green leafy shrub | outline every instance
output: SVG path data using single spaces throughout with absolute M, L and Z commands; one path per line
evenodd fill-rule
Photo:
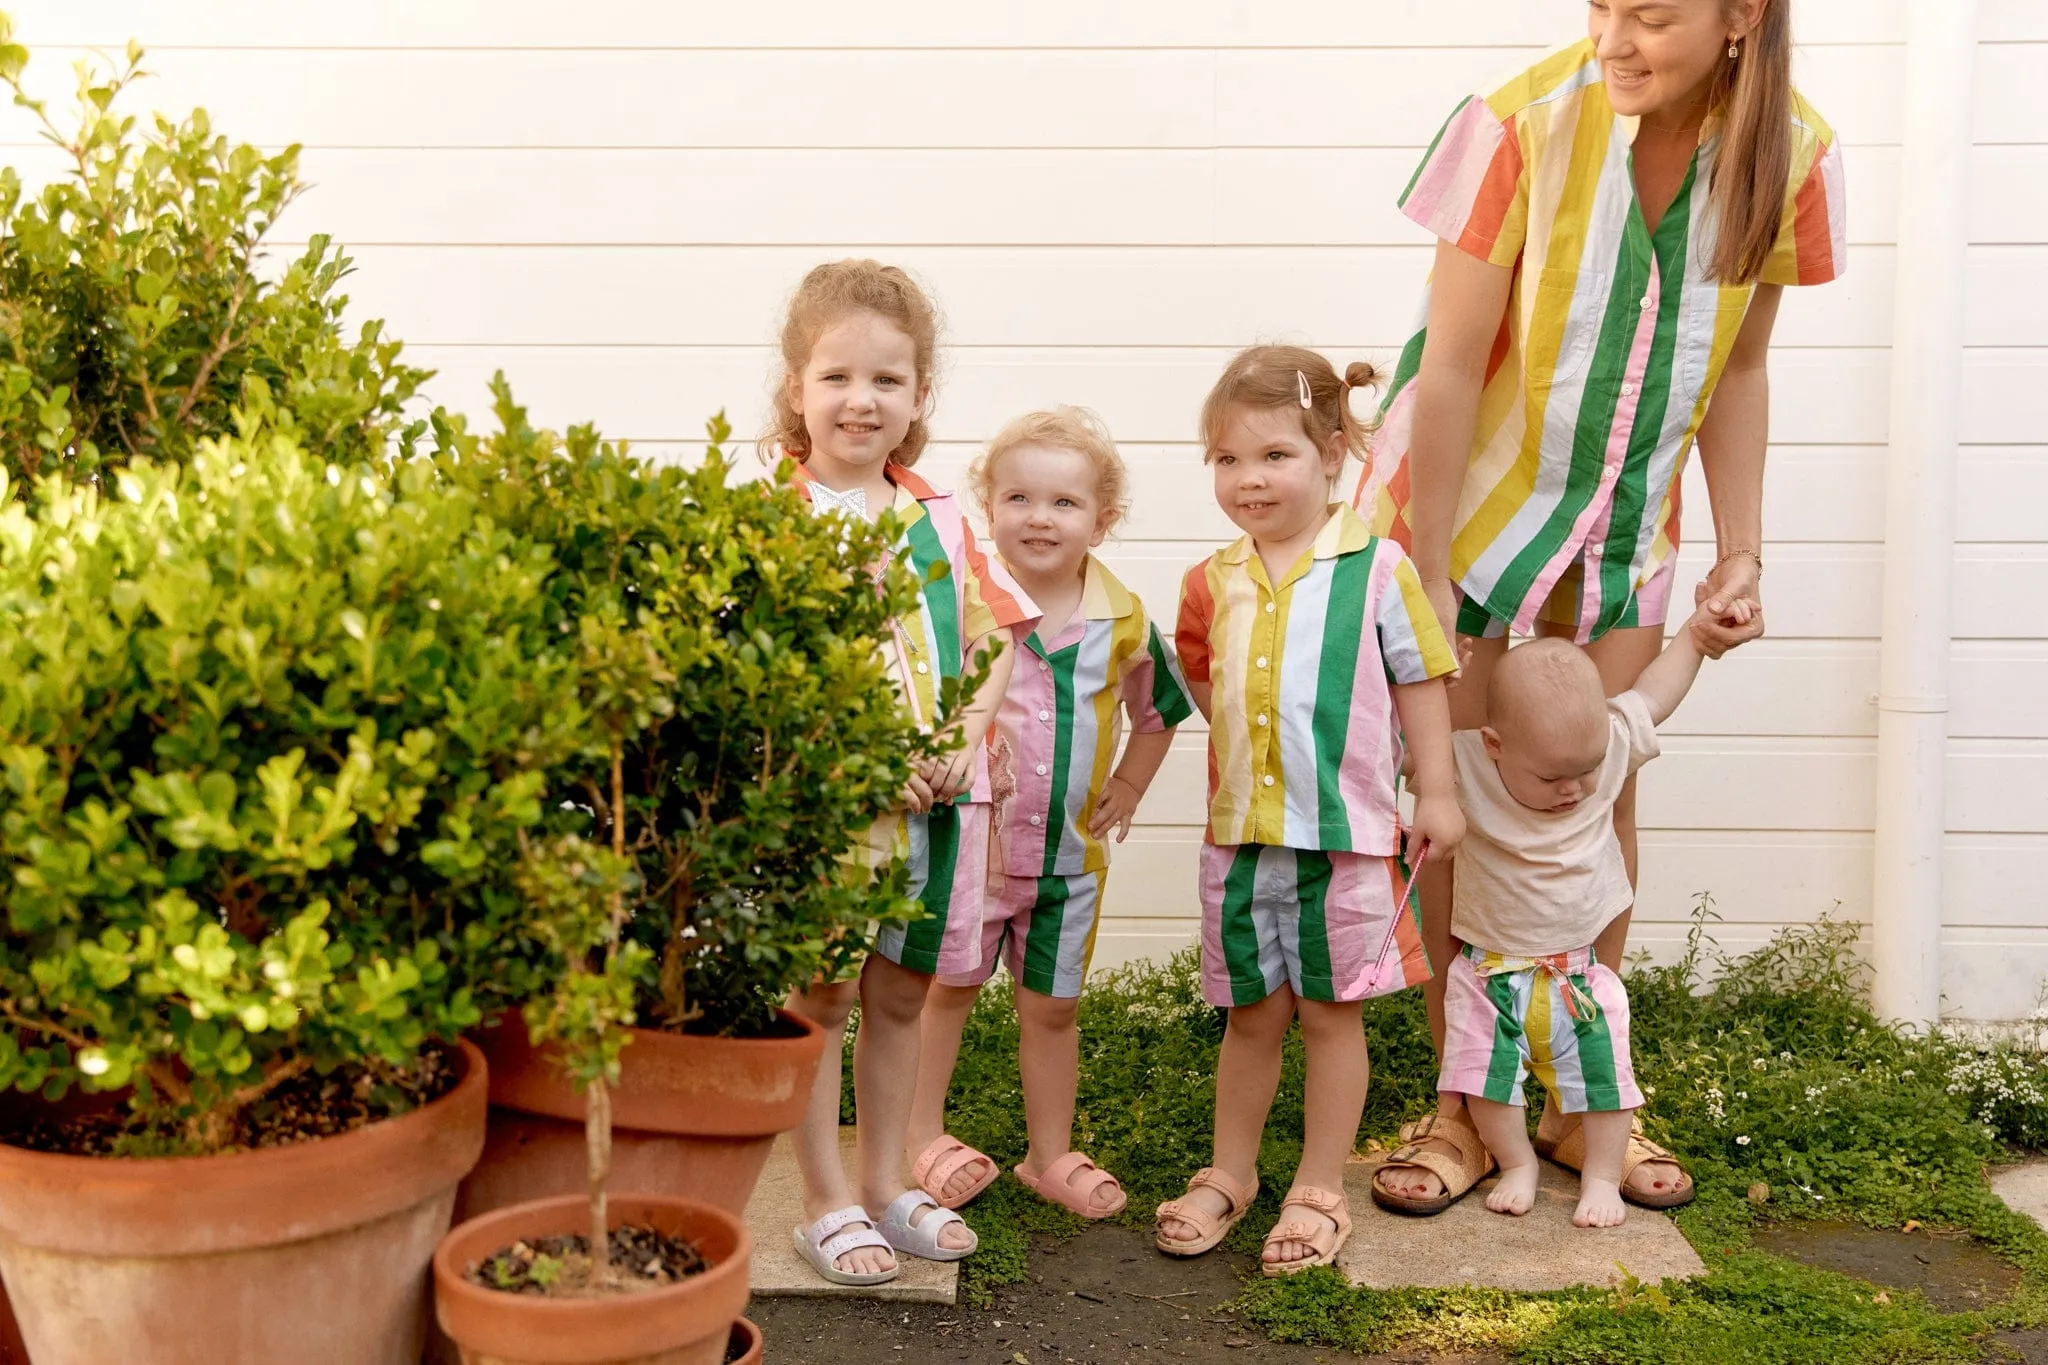
M 20 82 L 28 53 L 12 43 L 0 13 L 0 79 L 42 123 L 44 138 L 64 153 L 67 173 L 30 196 L 14 168 L 0 168 L 0 468 L 19 498 L 39 475 L 62 472 L 81 482 L 134 457 L 187 460 L 205 438 L 232 433 L 236 409 L 261 411 L 269 423 L 346 468 L 405 442 L 402 408 L 428 374 L 399 362 L 400 347 L 371 321 L 349 342 L 341 327 L 348 259 L 323 236 L 314 236 L 298 258 L 269 279 L 262 264 L 264 238 L 301 191 L 297 146 L 268 156 L 215 134 L 203 110 L 178 123 L 157 116 L 145 134 L 116 102 L 142 71 L 137 46 L 118 70 L 81 69 L 77 128 L 60 128 Z
M 920 732 L 898 701 L 883 660 L 891 614 L 907 608 L 917 587 L 905 571 L 873 574 L 897 528 L 818 516 L 790 486 L 735 480 L 722 446 L 730 430 L 717 418 L 704 461 L 690 469 L 654 466 L 580 428 L 563 440 L 533 430 L 499 379 L 496 386 L 499 435 L 479 441 L 461 421 L 436 414 L 436 467 L 449 483 L 470 490 L 503 526 L 550 548 L 560 569 L 547 588 L 558 631 L 579 641 L 584 709 L 595 729 L 591 758 L 550 778 L 590 821 L 581 831 L 607 844 L 621 798 L 626 832 L 617 847 L 634 872 L 620 930 L 641 946 L 651 974 L 635 988 L 639 1021 L 697 1033 L 754 1034 L 768 1028 L 788 991 L 859 957 L 873 920 L 907 914 L 901 869 L 876 878 L 846 861 L 863 830 L 898 806 L 913 761 L 944 743 Z M 940 715 L 950 716 L 981 673 L 944 689 Z
M 106 1091 L 134 1085 L 135 1145 L 205 1152 L 245 1143 L 251 1108 L 295 1076 L 362 1060 L 403 1068 L 431 1038 L 453 1038 L 497 999 L 530 993 L 519 900 L 507 877 L 523 833 L 540 821 L 546 771 L 587 740 L 573 666 L 551 642 L 548 554 L 492 524 L 473 499 L 418 465 L 342 467 L 262 429 L 198 447 L 188 465 L 134 461 L 103 491 L 59 477 L 41 482 L 34 503 L 0 502 L 0 849 L 7 916 L 0 960 L 0 1085 L 59 1095 L 76 1080 Z

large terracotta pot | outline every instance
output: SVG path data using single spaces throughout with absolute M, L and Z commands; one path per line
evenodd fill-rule
M 158 1159 L 72 1157 L 0 1146 L 0 1270 L 34 1365 L 273 1365 L 357 1365 L 418 1360 L 427 1321 L 428 1267 L 435 1245 L 449 1225 L 457 1184 L 482 1150 L 488 1079 L 482 1054 L 465 1042 L 462 1078 L 453 1092 L 414 1112 L 337 1137 L 231 1155 Z
M 713 1267 L 672 1286 L 608 1298 L 558 1299 L 507 1293 L 470 1283 L 463 1275 L 468 1266 L 517 1241 L 588 1230 L 588 1200 L 582 1194 L 545 1199 L 497 1210 L 460 1224 L 442 1240 L 433 1257 L 437 1322 L 456 1343 L 465 1365 L 723 1365 L 733 1328 L 747 1304 L 751 1238 L 741 1218 L 705 1203 L 680 1199 L 620 1194 L 608 1200 L 609 1225 L 646 1225 L 692 1242 Z
M 621 1078 L 612 1095 L 614 1140 L 611 1190 L 700 1200 L 741 1215 L 761 1172 L 776 1134 L 796 1127 L 805 1109 L 826 1036 L 819 1026 L 785 1011 L 789 1035 L 759 1039 L 723 1039 L 636 1028 L 621 1055 Z M 586 1188 L 584 1099 L 546 1050 L 535 1048 L 518 1013 L 476 1038 L 490 1061 L 492 1114 L 484 1154 L 459 1192 L 457 1222 L 496 1208 Z

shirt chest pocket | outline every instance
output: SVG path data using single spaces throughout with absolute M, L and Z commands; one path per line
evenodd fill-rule
M 1676 342 L 1675 366 L 1681 395 L 1688 402 L 1695 402 L 1719 376 L 1715 371 L 1718 359 L 1724 361 L 1744 320 L 1754 287 L 1722 288 L 1709 279 L 1690 279 Z
M 1585 370 L 1597 346 L 1611 280 L 1579 270 L 1547 266 L 1536 279 L 1524 334 L 1525 366 L 1529 390 L 1539 393 L 1574 382 Z

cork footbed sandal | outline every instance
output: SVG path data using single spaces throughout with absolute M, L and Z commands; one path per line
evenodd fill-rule
M 1463 1110 L 1450 1119 L 1434 1112 L 1400 1129 L 1404 1145 L 1392 1152 L 1374 1173 L 1371 1192 L 1374 1203 L 1388 1211 L 1411 1216 L 1432 1216 L 1451 1206 L 1495 1170 L 1498 1165 Z M 1390 1170 L 1399 1168 L 1420 1169 L 1438 1177 L 1445 1190 L 1434 1198 L 1419 1198 L 1385 1188 L 1381 1178 Z M 1454 1147 L 1456 1155 L 1425 1149 L 1421 1144 L 1432 1139 Z
M 1345 1196 L 1318 1187 L 1298 1186 L 1288 1192 L 1283 1202 L 1282 1213 L 1291 1207 L 1307 1208 L 1325 1216 L 1334 1226 L 1301 1218 L 1285 1219 L 1276 1225 L 1264 1241 L 1267 1248 L 1281 1242 L 1302 1242 L 1313 1248 L 1314 1256 L 1286 1262 L 1262 1262 L 1263 1276 L 1276 1279 L 1312 1267 L 1332 1264 L 1351 1234 L 1352 1226 Z
M 1671 1152 L 1645 1137 L 1639 1114 L 1633 1121 L 1622 1165 L 1621 1194 L 1625 1201 L 1653 1210 L 1669 1210 L 1689 1204 L 1696 1196 L 1696 1188 L 1688 1172 Z M 1581 1172 L 1585 1154 L 1583 1122 L 1573 1127 L 1563 1138 L 1554 1140 L 1538 1137 L 1532 1142 L 1538 1154 L 1569 1170 Z M 1675 1188 L 1662 1194 L 1638 1195 L 1629 1188 L 1629 1179 L 1640 1166 L 1653 1161 L 1669 1162 L 1680 1171 L 1680 1182 Z
M 1242 1185 L 1226 1173 L 1213 1167 L 1203 1167 L 1190 1178 L 1187 1188 L 1189 1193 L 1204 1186 L 1215 1189 L 1230 1205 L 1226 1214 L 1219 1216 L 1187 1201 L 1185 1197 L 1160 1204 L 1155 1216 L 1155 1245 L 1161 1251 L 1174 1256 L 1193 1256 L 1207 1252 L 1220 1243 L 1244 1216 L 1257 1194 L 1257 1184 Z M 1183 1240 L 1172 1239 L 1157 1227 L 1158 1220 L 1171 1219 L 1194 1226 L 1198 1231 L 1196 1238 Z

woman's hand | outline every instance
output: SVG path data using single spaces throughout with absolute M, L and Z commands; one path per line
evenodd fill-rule
M 1725 556 L 1695 589 L 1695 605 L 1711 619 L 1694 622 L 1694 633 L 1702 653 L 1715 660 L 1735 647 L 1761 637 L 1765 629 L 1760 592 L 1760 563 L 1747 553 Z M 1750 610 L 1737 613 L 1736 604 L 1748 602 Z

